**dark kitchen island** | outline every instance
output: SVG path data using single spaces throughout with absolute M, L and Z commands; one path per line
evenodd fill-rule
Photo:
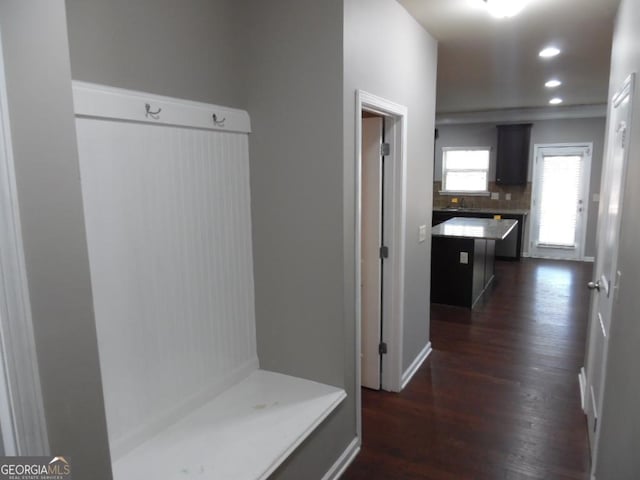
M 431 302 L 472 308 L 482 296 L 494 276 L 495 242 L 506 238 L 517 225 L 517 220 L 505 219 L 500 220 L 481 218 L 455 217 L 432 227 L 431 288 Z

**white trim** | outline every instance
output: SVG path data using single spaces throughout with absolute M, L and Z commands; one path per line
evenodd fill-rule
M 242 133 L 250 133 L 251 129 L 249 116 L 246 111 L 210 104 L 178 99 L 83 82 L 73 81 L 74 112 L 78 116 L 95 118 L 114 119 L 156 124 L 170 125 L 211 130 L 227 131 Z M 152 113 L 162 109 L 158 114 L 147 114 L 146 109 L 147 103 Z M 213 115 L 216 115 L 217 123 L 215 123 Z
M 591 256 L 586 256 L 582 259 L 584 262 L 593 263 L 595 262 L 595 257 Z
M 322 480 L 336 480 L 340 478 L 359 453 L 361 448 L 360 437 L 355 437 L 346 448 L 331 467 L 322 478 Z
M 383 389 L 391 391 L 401 391 L 402 365 L 403 320 L 404 310 L 404 270 L 406 223 L 406 171 L 408 111 L 406 107 L 369 93 L 356 89 L 355 96 L 355 162 L 356 166 L 355 177 L 355 296 L 354 294 L 356 323 L 355 352 L 356 378 L 355 379 L 357 436 L 362 438 L 361 399 L 361 295 L 360 289 L 361 279 L 361 248 L 360 244 L 361 230 L 361 157 L 362 113 L 363 109 L 370 112 L 379 114 L 394 120 L 389 128 L 386 124 L 385 133 L 391 147 L 390 158 L 395 159 L 392 183 L 393 193 L 390 200 L 393 204 L 392 225 L 392 239 L 388 264 L 391 271 L 391 292 L 386 289 L 388 301 L 384 303 L 391 308 L 391 315 L 383 325 L 383 337 L 389 346 L 389 353 L 383 356 L 383 374 L 381 380 Z
M 579 381 L 580 394 L 581 400 L 581 407 L 584 413 L 585 412 L 586 412 L 585 396 L 586 382 L 586 376 L 584 367 L 583 366 L 580 370 L 578 377 Z
M 3 375 L 7 381 L 1 418 L 5 451 L 5 455 L 48 455 L 49 448 L 35 344 L 21 229 L 11 136 L 2 51 L 0 46 L 0 192 L 0 296 L 0 335 Z
M 426 346 L 421 350 L 412 363 L 402 375 L 402 380 L 401 389 L 404 389 L 421 366 L 431 353 L 432 351 L 432 347 L 431 342 L 428 342 Z
M 594 105 L 586 105 L 555 107 L 526 108 L 522 109 L 506 109 L 472 112 L 444 113 L 436 115 L 436 126 L 445 125 L 473 123 L 485 123 L 531 121 L 562 119 L 585 118 L 597 118 L 606 116 L 606 104 L 596 104 Z

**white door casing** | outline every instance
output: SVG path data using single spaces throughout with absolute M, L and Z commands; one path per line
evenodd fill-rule
M 586 235 L 586 226 L 588 215 L 588 202 L 592 148 L 592 143 L 583 143 L 545 144 L 535 144 L 534 149 L 534 154 L 532 196 L 532 215 L 529 233 L 529 255 L 538 258 L 551 258 L 575 260 L 583 260 Z M 561 245 L 546 244 L 541 238 L 542 215 L 549 198 L 545 197 L 543 181 L 544 169 L 544 158 L 564 157 L 568 159 L 579 158 L 579 176 L 577 183 L 573 185 L 559 174 L 557 180 L 568 188 L 576 188 L 575 195 L 576 203 L 555 205 L 559 211 L 566 210 L 568 215 L 575 213 L 575 235 L 573 245 Z
M 5 455 L 49 455 L 49 449 L 33 329 L 21 230 L 15 172 L 4 70 L 4 61 L 0 44 L 0 370 L 0 427 Z
M 383 116 L 385 120 L 385 140 L 390 146 L 389 155 L 385 157 L 384 228 L 384 237 L 389 249 L 389 256 L 385 261 L 382 284 L 384 290 L 382 337 L 388 345 L 388 352 L 381 357 L 381 389 L 391 391 L 400 391 L 402 386 L 404 291 L 406 208 L 406 164 L 408 109 L 404 106 L 358 89 L 355 96 L 355 117 L 355 231 L 355 298 L 353 298 L 355 309 L 355 351 L 356 377 L 355 381 L 357 418 L 357 436 L 362 439 L 361 402 L 361 340 L 362 336 L 361 323 L 361 235 L 362 224 L 361 217 L 361 166 L 362 110 Z
M 612 311 L 622 274 L 618 268 L 618 247 L 624 183 L 628 155 L 626 147 L 630 127 L 632 96 L 635 75 L 630 75 L 620 90 L 614 95 L 610 104 L 606 143 L 607 147 L 603 167 L 603 175 L 601 187 L 601 202 L 598 223 L 597 246 L 593 281 L 590 285 L 593 291 L 590 309 L 585 372 L 586 380 L 584 396 L 592 458 L 592 474 L 596 468 L 599 434 L 602 421 L 602 403 L 610 332 Z
M 378 390 L 381 384 L 380 373 L 380 357 L 378 346 L 381 339 L 381 301 L 382 275 L 379 251 L 382 238 L 382 171 L 381 152 L 383 121 L 382 117 L 362 118 L 362 160 L 361 177 L 362 193 L 361 272 L 361 292 L 362 300 L 361 309 L 362 386 Z

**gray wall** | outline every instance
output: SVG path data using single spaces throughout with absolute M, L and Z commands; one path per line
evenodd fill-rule
M 235 0 L 107 0 L 66 0 L 67 8 L 72 71 L 74 79 L 147 92 L 241 108 L 246 107 L 244 82 L 238 75 L 242 56 L 238 49 L 238 34 L 240 19 Z
M 109 479 L 111 474 L 96 338 L 81 192 L 71 90 L 71 80 L 64 4 L 62 0 L 5 0 L 0 3 L 0 24 L 5 65 L 9 110 L 28 283 L 36 344 L 51 453 L 72 457 L 74 478 Z
M 640 416 L 637 409 L 640 404 L 640 384 L 637 380 L 637 367 L 640 363 L 640 324 L 637 317 L 640 310 L 640 297 L 637 292 L 640 281 L 640 256 L 638 252 L 640 241 L 640 216 L 637 208 L 640 203 L 640 89 L 636 78 L 633 103 L 631 130 L 628 136 L 628 168 L 624 194 L 618 267 L 622 274 L 617 301 L 614 305 L 609 344 L 609 353 L 601 423 L 602 427 L 598 453 L 597 476 L 598 480 L 634 480 L 640 477 Z M 619 90 L 626 77 L 632 72 L 640 73 L 640 52 L 637 27 L 640 23 L 640 0 L 622 0 L 616 22 L 612 55 L 612 68 L 610 80 L 610 95 Z
M 555 143 L 593 142 L 593 148 L 588 208 L 587 231 L 585 249 L 585 256 L 594 256 L 598 209 L 599 203 L 593 201 L 593 195 L 600 192 L 600 186 L 605 128 L 605 118 L 586 118 L 582 119 L 535 120 L 532 130 L 528 178 L 531 182 L 533 161 L 534 144 Z M 441 180 L 442 174 L 442 147 L 453 146 L 490 146 L 492 150 L 490 157 L 490 181 L 495 181 L 495 160 L 497 141 L 497 135 L 495 123 L 477 123 L 475 124 L 445 125 L 438 126 L 439 138 L 436 143 L 436 153 L 434 171 L 434 180 Z M 529 250 L 525 245 L 525 251 Z
M 253 133 L 250 137 L 252 216 L 258 355 L 263 368 L 344 387 L 349 396 L 335 413 L 276 473 L 275 478 L 321 478 L 355 435 L 355 407 L 351 365 L 344 362 L 354 354 L 354 336 L 346 334 L 344 315 L 342 185 L 342 0 L 276 0 L 269 2 L 246 0 L 246 75 Z
M 430 268 L 430 235 L 425 243 L 418 243 L 418 227 L 425 224 L 430 226 L 432 201 L 433 145 L 437 48 L 437 42 L 394 0 L 345 0 L 344 73 L 344 224 L 345 278 L 346 286 L 345 309 L 349 335 L 353 337 L 354 299 L 354 273 L 355 165 L 355 91 L 360 89 L 408 107 L 407 198 L 404 319 L 403 371 L 407 368 L 429 340 Z

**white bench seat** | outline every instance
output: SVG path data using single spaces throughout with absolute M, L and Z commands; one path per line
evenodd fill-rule
M 248 377 L 216 397 L 211 401 L 117 460 L 113 464 L 114 480 L 140 480 L 144 479 L 181 480 L 243 480 L 267 478 L 293 451 L 347 396 L 343 389 L 263 370 L 256 370 Z

